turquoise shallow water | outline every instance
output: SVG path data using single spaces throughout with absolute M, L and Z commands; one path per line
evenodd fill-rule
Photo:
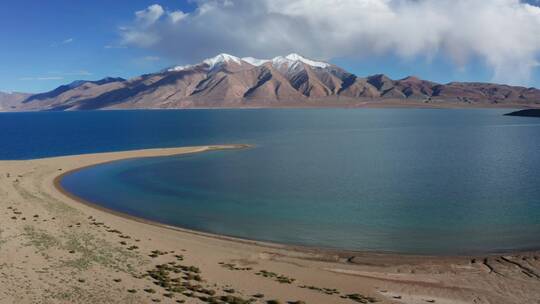
M 28 114 L 17 121 L 32 120 L 34 132 L 43 133 L 38 125 L 55 120 L 57 134 L 43 134 L 35 143 L 21 142 L 0 151 L 3 158 L 18 158 L 165 146 L 228 143 L 252 143 L 256 148 L 234 151 L 218 151 L 186 156 L 119 161 L 82 170 L 67 176 L 61 183 L 66 189 L 87 200 L 118 211 L 173 225 L 210 232 L 266 241 L 344 249 L 429 254 L 459 254 L 531 249 L 540 248 L 540 119 L 502 116 L 505 110 L 351 109 L 302 110 L 148 111 Z M 51 150 L 42 145 L 51 145 L 47 138 L 57 142 Z M 26 125 L 14 133 L 31 132 Z

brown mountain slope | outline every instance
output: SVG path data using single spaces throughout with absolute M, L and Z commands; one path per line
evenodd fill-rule
M 306 98 L 304 95 L 294 88 L 288 79 L 270 65 L 263 65 L 263 66 L 256 68 L 257 76 L 255 85 L 248 89 L 244 94 L 247 104 L 262 104 L 260 103 L 277 104 L 289 101 L 303 102 Z
M 31 94 L 21 93 L 8 93 L 0 92 L 0 111 L 12 111 L 17 110 L 21 103 L 26 99 L 31 96 Z
M 188 108 L 227 107 L 322 106 L 353 106 L 367 104 L 419 105 L 488 106 L 540 107 L 540 89 L 485 83 L 470 83 L 454 82 L 446 84 L 440 84 L 413 77 L 395 80 L 381 74 L 362 78 L 348 72 L 334 65 L 305 58 L 296 54 L 265 60 L 249 58 L 238 58 L 224 53 L 195 65 L 179 66 L 155 73 L 126 80 L 119 78 L 107 78 L 97 81 L 78 81 L 46 93 L 31 95 L 16 95 L 0 94 L 0 110 L 84 110 L 122 108 Z
M 493 103 L 504 103 L 527 104 L 540 104 L 540 90 L 532 88 L 484 83 L 468 83 L 454 82 L 446 85 L 440 85 L 434 88 L 433 96 L 448 99 L 453 99 L 468 102 L 484 103 L 488 102 Z

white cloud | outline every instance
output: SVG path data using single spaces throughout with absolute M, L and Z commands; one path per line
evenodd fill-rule
M 86 70 L 76 70 L 72 71 L 50 71 L 46 73 L 49 75 L 43 76 L 31 76 L 23 77 L 19 78 L 19 80 L 24 81 L 45 81 L 58 80 L 62 80 L 66 79 L 66 77 L 69 79 L 74 77 L 83 76 L 89 76 L 93 75 L 92 73 Z
M 76 40 L 73 38 L 68 38 L 58 42 L 54 42 L 50 44 L 50 47 L 61 47 L 59 46 L 70 44 Z
M 176 11 L 175 11 L 168 13 L 168 15 L 172 23 L 176 23 L 184 19 L 189 15 L 179 10 Z
M 172 11 L 165 11 L 159 4 L 154 4 L 145 9 L 135 12 L 135 19 L 132 26 L 123 26 L 119 28 L 122 38 L 122 46 L 133 44 L 142 47 L 151 47 L 159 43 L 162 38 L 160 33 L 162 29 L 167 31 L 166 26 L 173 26 L 179 23 L 188 17 L 188 15 L 180 10 Z M 163 19 L 166 19 L 170 22 L 167 22 Z
M 156 56 L 147 56 L 143 57 L 143 60 L 148 61 L 159 61 L 160 59 L 160 57 Z
M 463 67 L 473 58 L 480 58 L 493 70 L 493 81 L 527 84 L 532 70 L 538 61 L 540 52 L 540 8 L 517 0 L 283 0 L 196 0 L 198 9 L 189 14 L 179 11 L 169 12 L 156 3 L 144 10 L 136 12 L 134 22 L 121 30 L 122 43 L 157 51 L 172 59 L 182 62 L 192 62 L 223 52 L 243 56 L 270 57 L 291 52 L 297 52 L 319 59 L 327 59 L 339 57 L 365 57 L 375 55 L 393 54 L 405 58 L 444 56 L 451 58 L 458 67 Z
M 90 76 L 94 74 L 86 70 L 77 70 L 75 71 L 63 72 L 59 73 L 59 74 L 67 76 Z
M 154 4 L 143 10 L 135 12 L 136 18 L 138 23 L 144 26 L 148 26 L 153 24 L 164 14 L 164 10 L 160 5 L 156 4 Z
M 118 45 L 105 45 L 104 48 L 107 49 L 123 49 L 127 48 L 126 46 Z
M 56 76 L 47 76 L 45 77 L 23 77 L 19 78 L 19 80 L 26 81 L 32 81 L 36 80 L 40 81 L 53 80 L 60 80 L 64 79 L 64 77 Z

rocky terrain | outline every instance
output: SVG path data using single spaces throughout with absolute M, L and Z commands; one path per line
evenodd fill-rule
M 487 83 L 475 83 L 455 82 L 440 84 L 410 76 L 399 80 L 394 80 L 382 74 L 365 77 L 360 77 L 329 63 L 311 60 L 296 54 L 281 56 L 266 60 L 249 57 L 241 58 L 226 54 L 221 54 L 197 64 L 172 67 L 152 74 L 148 74 L 126 80 L 121 78 L 106 78 L 96 81 L 76 81 L 70 84 L 61 86 L 49 92 L 32 95 L 26 94 L 0 94 L 0 109 L 4 111 L 39 110 L 141 109 L 148 108 L 221 108 L 254 107 L 367 106 L 371 105 L 452 106 L 473 106 L 540 107 L 540 89 Z

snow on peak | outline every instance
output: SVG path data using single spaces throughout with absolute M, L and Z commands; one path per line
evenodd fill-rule
M 286 67 L 290 70 L 293 70 L 299 67 L 301 63 L 307 64 L 312 67 L 324 69 L 331 65 L 325 62 L 311 60 L 301 56 L 295 53 L 293 53 L 286 56 L 280 56 L 274 57 L 271 61 L 273 66 L 277 68 L 281 68 Z
M 296 53 L 292 53 L 286 56 L 278 56 L 271 59 L 259 59 L 252 57 L 247 57 L 239 58 L 235 56 L 223 53 L 214 57 L 203 60 L 201 63 L 194 65 L 190 65 L 176 66 L 168 69 L 167 71 L 172 72 L 182 71 L 197 66 L 204 64 L 212 69 L 223 64 L 232 62 L 237 64 L 241 64 L 244 62 L 256 66 L 260 66 L 269 62 L 276 68 L 280 68 L 281 69 L 286 68 L 290 71 L 299 67 L 301 63 L 303 63 L 313 67 L 322 68 L 326 68 L 330 66 L 330 64 L 323 62 L 311 60 L 304 57 Z
M 269 60 L 265 59 L 259 59 L 252 57 L 243 57 L 242 60 L 252 65 L 256 66 L 260 66 L 266 63 L 267 62 L 269 62 Z
M 271 59 L 259 59 L 251 57 L 246 57 L 242 58 L 242 60 L 256 66 L 262 65 L 270 61 L 274 67 L 281 67 L 285 65 L 290 68 L 295 68 L 300 64 L 298 63 L 303 63 L 313 67 L 326 68 L 330 66 L 330 64 L 323 62 L 316 61 L 308 59 L 296 53 L 292 53 L 286 56 L 278 56 Z
M 329 66 L 331 66 L 327 63 L 318 61 L 311 60 L 304 57 L 300 55 L 295 53 L 291 53 L 284 58 L 291 61 L 299 61 L 314 67 L 325 68 Z
M 188 69 L 205 64 L 206 65 L 211 69 L 224 63 L 235 62 L 233 63 L 241 64 L 242 60 L 239 58 L 228 54 L 222 53 L 214 57 L 205 59 L 201 63 L 193 65 L 189 65 L 175 66 L 166 70 L 169 72 L 175 72 L 182 71 Z
M 165 71 L 169 72 L 177 72 L 182 71 L 193 67 L 196 65 L 183 65 L 181 66 L 175 66 L 170 68 Z
M 306 59 L 300 55 L 296 53 L 292 53 L 284 57 L 287 58 L 285 59 L 296 61 L 301 61 Z
M 302 69 L 302 64 L 308 65 L 313 68 L 326 68 L 330 66 L 328 63 L 311 60 L 294 53 L 284 56 L 280 56 L 276 57 L 271 60 L 273 67 L 283 72 L 292 73 Z
M 233 62 L 241 65 L 242 61 L 240 58 L 227 54 L 223 53 L 211 58 L 206 59 L 202 62 L 206 64 L 211 67 L 211 69 L 218 65 L 225 63 Z

